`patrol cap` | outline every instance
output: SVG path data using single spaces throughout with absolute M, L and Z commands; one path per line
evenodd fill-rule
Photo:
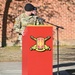
M 26 11 L 32 11 L 36 9 L 38 9 L 32 5 L 33 4 L 27 3 L 24 8 Z
M 37 7 L 34 7 L 34 10 L 37 10 Z

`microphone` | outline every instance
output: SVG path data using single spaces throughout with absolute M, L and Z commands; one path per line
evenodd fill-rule
M 50 24 L 53 26 L 57 27 L 58 28 L 64 29 L 64 27 L 56 25 L 52 23 L 48 22 L 43 18 L 40 18 L 43 22 Z M 38 20 L 39 18 L 40 17 L 36 17 Z

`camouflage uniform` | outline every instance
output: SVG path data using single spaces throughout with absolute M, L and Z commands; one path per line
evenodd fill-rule
M 38 16 L 26 16 L 25 13 L 23 13 L 15 19 L 15 21 L 14 28 L 15 32 L 19 33 L 19 35 L 18 39 L 20 42 L 20 47 L 22 43 L 22 34 L 24 30 L 27 25 L 43 25 L 43 20 L 39 18 L 36 17 Z

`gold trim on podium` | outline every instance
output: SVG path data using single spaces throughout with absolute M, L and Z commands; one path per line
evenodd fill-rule
M 29 25 L 25 27 L 32 27 L 30 26 L 34 27 L 38 27 L 36 26 L 43 27 L 54 27 L 51 25 Z

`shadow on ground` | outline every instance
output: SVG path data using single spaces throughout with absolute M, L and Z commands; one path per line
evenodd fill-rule
M 75 63 L 71 63 L 73 62 L 69 63 L 63 63 L 58 65 L 60 66 L 56 65 L 53 65 L 53 69 L 54 68 L 60 67 L 59 68 L 68 67 L 67 69 L 65 68 L 64 68 L 63 72 L 62 69 L 60 72 L 59 70 L 59 75 L 75 75 L 75 69 L 71 68 L 73 69 L 69 68 L 71 69 L 68 68 L 72 66 L 75 66 Z M 57 72 L 54 72 L 53 75 L 58 75 Z
M 61 71 L 57 74 L 57 72 L 54 72 L 53 75 L 70 75 L 67 71 Z
M 75 69 L 68 69 L 70 70 L 65 70 L 71 75 L 75 75 Z
M 62 67 L 74 66 L 75 64 L 75 63 L 61 63 L 63 64 L 59 64 L 59 66 L 57 65 L 53 65 L 53 68 Z

